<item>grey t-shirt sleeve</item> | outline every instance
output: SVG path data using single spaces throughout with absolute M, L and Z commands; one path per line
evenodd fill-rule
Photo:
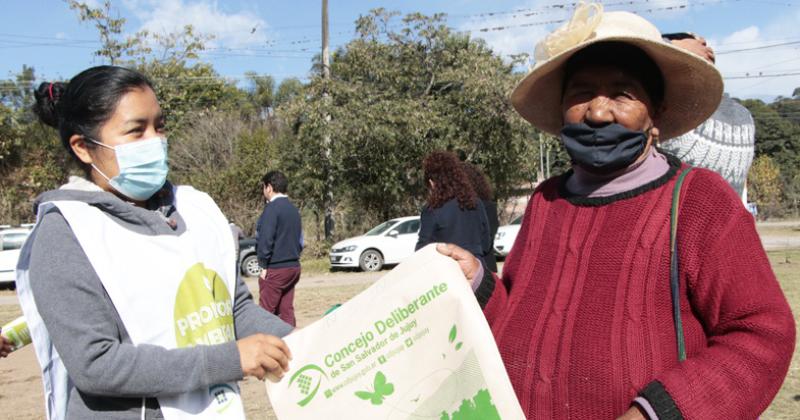
M 275 315 L 265 310 L 255 303 L 251 294 L 241 276 L 237 276 L 236 292 L 234 307 L 235 331 L 237 339 L 244 338 L 259 333 L 282 337 L 290 333 L 294 328 Z
M 45 215 L 37 229 L 31 252 L 29 278 L 35 302 L 53 343 L 58 351 L 70 377 L 77 388 L 84 393 L 101 396 L 126 397 L 151 397 L 184 393 L 214 384 L 239 380 L 243 377 L 238 349 L 234 341 L 217 345 L 177 349 L 168 349 L 152 345 L 133 345 L 118 314 L 91 264 L 63 216 L 55 210 Z

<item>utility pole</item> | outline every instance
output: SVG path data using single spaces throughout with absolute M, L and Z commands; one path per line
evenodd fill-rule
M 324 208 L 324 234 L 326 242 L 332 240 L 332 235 L 334 226 L 332 210 L 333 204 L 333 180 L 331 156 L 332 142 L 331 137 L 328 131 L 328 127 L 331 117 L 326 108 L 325 116 L 326 127 L 323 138 L 324 152 L 326 161 L 323 206 Z M 326 85 L 330 78 L 329 37 L 328 12 L 328 0 L 322 0 L 322 20 L 321 24 L 322 30 L 322 77 Z M 325 90 L 323 94 L 323 105 L 326 107 L 330 104 L 327 91 Z
M 328 0 L 322 0 L 322 71 L 322 77 L 326 80 L 330 78 L 329 43 L 329 35 L 328 12 Z

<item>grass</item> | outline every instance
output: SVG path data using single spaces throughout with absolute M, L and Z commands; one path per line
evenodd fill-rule
M 321 258 L 301 258 L 302 275 L 322 274 L 330 272 L 330 265 L 329 260 L 326 256 Z
M 296 312 L 298 316 L 299 325 L 303 326 L 322 316 L 323 312 L 329 308 L 332 303 L 344 302 L 370 285 L 364 284 L 298 289 L 296 297 Z M 767 252 L 772 266 L 795 316 L 796 324 L 800 323 L 800 249 Z M 760 418 L 768 420 L 796 420 L 800 411 L 800 351 L 796 347 L 790 369 L 781 389 L 768 409 Z M 263 383 L 250 379 L 242 383 L 245 407 L 249 418 L 260 418 L 275 419 L 265 395 Z M 302 261 L 303 273 L 307 274 L 328 272 L 328 261 L 324 258 L 309 258 Z M 0 325 L 12 320 L 22 313 L 17 305 L 0 305 Z M 18 392 L 19 384 L 6 384 L 8 393 Z M 38 413 L 39 407 L 34 407 L 32 411 Z M 0 361 L 0 370 L 2 370 L 2 361 Z
M 768 252 L 769 259 L 793 312 L 796 326 L 800 321 L 800 250 L 794 249 Z M 781 389 L 767 411 L 763 414 L 762 419 L 797 419 L 800 412 L 800 352 L 796 346 L 788 374 Z

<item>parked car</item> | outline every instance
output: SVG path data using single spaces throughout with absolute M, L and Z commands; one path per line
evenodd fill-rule
M 511 250 L 521 226 L 523 216 L 521 215 L 513 220 L 510 224 L 499 227 L 494 239 L 494 251 L 497 256 L 504 257 L 508 255 Z
M 414 253 L 420 227 L 420 216 L 412 216 L 393 219 L 384 222 L 370 230 L 361 236 L 350 238 L 334 244 L 330 252 L 330 263 L 332 268 L 359 268 L 364 271 L 379 271 L 386 265 L 398 264 L 404 259 Z
M 25 227 L 19 228 L 9 228 L 0 230 L 0 288 L 6 288 L 15 289 L 16 267 L 22 247 L 30 233 L 32 229 Z
M 255 277 L 259 276 L 261 269 L 259 265 L 256 250 L 256 238 L 245 238 L 240 240 L 239 241 L 239 255 L 238 257 L 239 267 L 241 274 L 251 277 Z

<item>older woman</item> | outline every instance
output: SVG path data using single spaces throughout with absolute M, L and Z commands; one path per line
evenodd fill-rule
M 572 169 L 541 184 L 531 197 L 517 241 L 504 266 L 502 280 L 485 273 L 475 291 L 492 329 L 516 393 L 528 418 L 549 419 L 659 418 L 663 419 L 754 419 L 768 406 L 780 387 L 789 365 L 795 341 L 794 320 L 761 244 L 752 219 L 732 189 L 716 172 L 690 168 L 656 148 L 657 140 L 685 133 L 710 116 L 720 101 L 723 80 L 710 63 L 663 41 L 657 29 L 643 18 L 625 12 L 603 13 L 599 5 L 580 6 L 572 20 L 537 46 L 537 65 L 515 90 L 511 99 L 517 111 L 537 128 L 560 136 L 572 159 Z M 456 258 L 469 280 L 480 272 L 476 259 L 453 245 L 439 250 Z

